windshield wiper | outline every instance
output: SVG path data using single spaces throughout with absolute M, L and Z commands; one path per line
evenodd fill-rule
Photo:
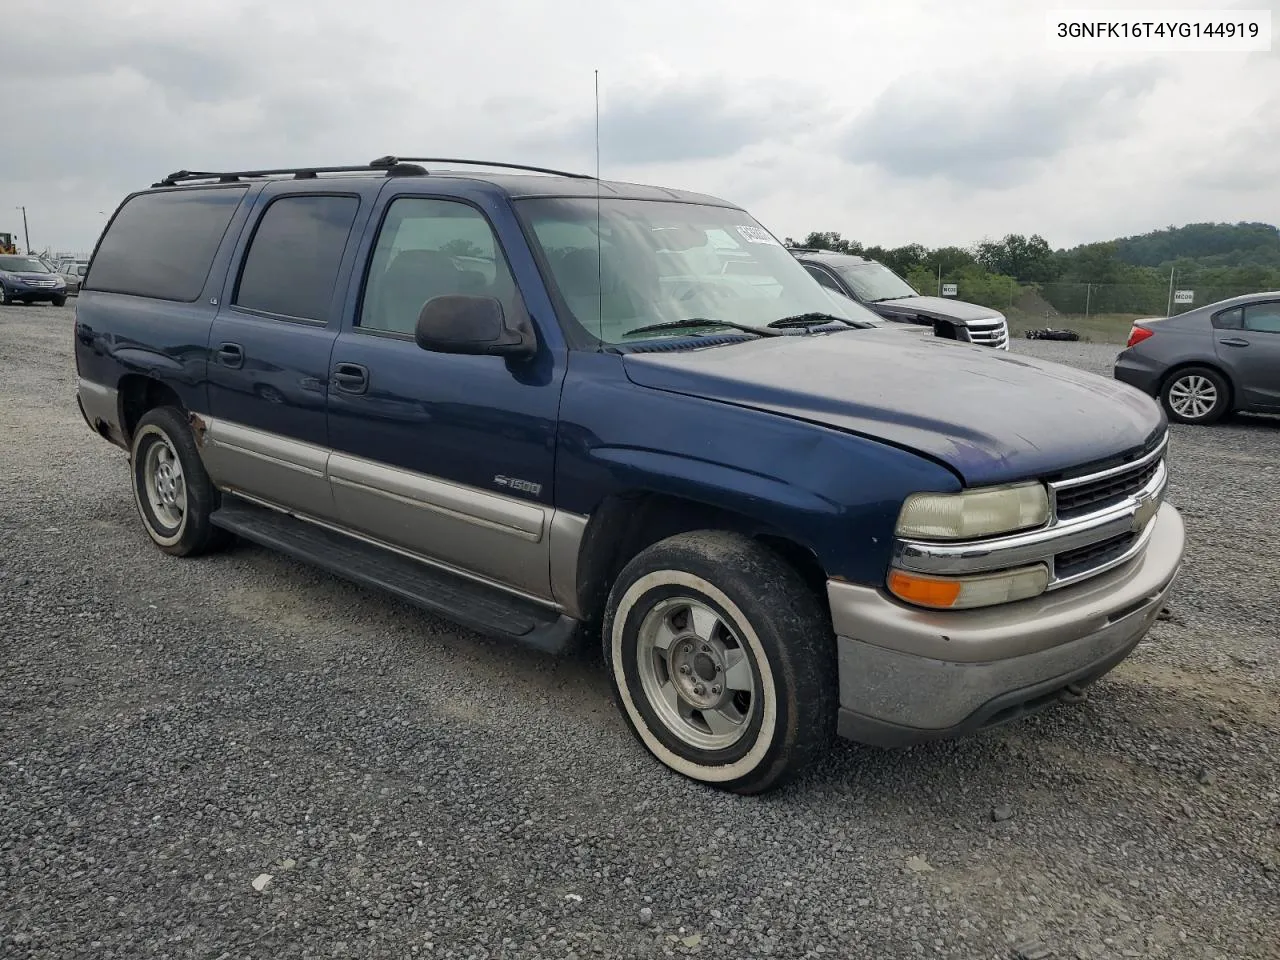
M 867 328 L 873 325 L 858 321 L 852 320 L 832 314 L 817 312 L 807 312 L 781 318 L 766 324 L 768 328 L 778 329 L 808 327 L 834 323 L 840 323 L 851 327 L 862 328 Z
M 774 331 L 735 322 L 696 317 L 678 321 L 669 321 L 638 327 L 624 332 L 623 337 L 644 333 L 695 327 L 704 327 L 708 326 L 729 328 L 762 336 L 775 336 L 782 335 Z

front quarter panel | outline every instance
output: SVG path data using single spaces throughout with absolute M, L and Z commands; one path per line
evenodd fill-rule
M 640 492 L 663 494 L 731 511 L 814 552 L 828 576 L 877 587 L 883 581 L 892 548 L 893 530 L 902 501 L 911 493 L 924 490 L 953 491 L 961 487 L 953 472 L 919 455 L 867 439 L 771 413 L 639 386 L 627 379 L 618 355 L 574 352 L 563 394 L 557 462 L 557 507 L 590 516 L 606 498 Z

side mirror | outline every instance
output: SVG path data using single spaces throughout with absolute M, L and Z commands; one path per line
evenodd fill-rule
M 422 349 L 435 352 L 474 355 L 493 355 L 513 357 L 529 357 L 537 352 L 537 341 L 528 316 L 521 311 L 518 316 L 507 318 L 500 300 L 489 297 L 458 295 L 436 296 L 423 306 L 416 323 L 415 340 Z

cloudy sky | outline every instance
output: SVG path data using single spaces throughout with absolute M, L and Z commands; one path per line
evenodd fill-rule
M 0 144 L 0 231 L 21 231 L 20 205 L 27 206 L 33 247 L 86 251 L 121 196 L 173 170 L 362 162 L 387 153 L 482 157 L 591 171 L 594 165 L 593 70 L 600 69 L 603 175 L 700 190 L 740 202 L 779 236 L 833 229 L 868 243 L 966 244 L 1010 232 L 1041 233 L 1056 247 L 1200 220 L 1280 222 L 1280 43 L 1269 53 L 1152 53 L 1063 51 L 1046 42 L 1045 13 L 1066 4 L 1031 0 L 797 0 L 475 0 L 450 4 L 426 0 L 3 0 L 9 29 L 1 60 L 9 125 Z M 1280 29 L 1280 0 L 1252 0 L 1238 8 L 1269 9 Z M 1140 5 L 1094 0 L 1094 8 L 1124 9 Z M 1162 8 L 1217 6 L 1163 1 Z

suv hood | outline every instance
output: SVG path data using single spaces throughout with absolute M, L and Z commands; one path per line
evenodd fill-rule
M 907 318 L 918 316 L 930 319 L 945 319 L 965 322 L 998 318 L 1002 316 L 999 312 L 987 307 L 953 299 L 925 296 L 914 296 L 879 302 L 865 305 L 883 315 L 894 318 Z
M 839 429 L 917 451 L 951 467 L 969 487 L 1049 476 L 1147 448 L 1166 430 L 1166 415 L 1151 398 L 1117 381 L 1047 362 L 938 338 L 904 338 L 888 329 L 767 338 L 710 348 L 624 354 L 624 368 L 632 382 L 650 388 L 759 409 Z

